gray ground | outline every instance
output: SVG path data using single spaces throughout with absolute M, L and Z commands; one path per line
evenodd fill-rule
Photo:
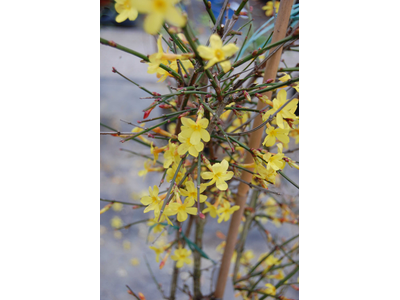
M 110 210 L 100 216 L 101 230 L 101 272 L 100 276 L 101 284 L 101 300 L 132 300 L 132 296 L 128 294 L 125 285 L 129 285 L 135 293 L 141 292 L 145 295 L 147 300 L 162 299 L 146 267 L 143 255 L 146 256 L 157 279 L 162 285 L 164 291 L 168 296 L 172 263 L 170 259 L 162 270 L 157 269 L 159 264 L 155 262 L 155 255 L 146 242 L 146 238 L 148 227 L 143 223 L 121 231 L 122 238 L 115 237 L 109 221 L 115 216 L 119 216 L 126 224 L 147 218 L 140 209 L 134 210 L 129 206 L 125 206 L 121 212 Z M 156 83 L 157 79 L 154 74 L 147 74 L 147 66 L 136 57 L 108 46 L 100 45 L 100 52 L 101 122 L 121 131 L 130 131 L 133 127 L 120 121 L 120 119 L 135 123 L 143 117 L 142 110 L 150 104 L 152 100 L 138 99 L 148 95 L 126 80 L 111 71 L 113 67 L 132 80 L 142 85 L 151 91 L 162 93 L 169 92 L 164 84 Z M 158 173 L 150 173 L 144 178 L 138 176 L 137 172 L 143 168 L 144 159 L 119 150 L 123 148 L 147 154 L 148 148 L 134 142 L 120 143 L 120 138 L 109 136 L 101 136 L 100 141 L 101 198 L 131 202 L 139 202 L 139 194 L 143 191 L 147 193 L 148 187 L 158 183 L 162 176 Z M 156 52 L 156 43 L 154 38 L 144 33 L 141 28 L 102 28 L 100 34 L 102 38 L 110 39 L 127 47 L 145 54 L 150 54 Z M 229 222 L 218 224 L 215 219 L 211 219 L 206 225 L 204 239 L 204 251 L 212 257 L 218 259 L 221 255 L 215 251 L 216 246 L 222 241 L 215 236 L 215 228 L 226 234 Z M 269 250 L 265 245 L 264 237 L 254 229 L 249 236 L 246 245 L 253 250 L 256 256 Z M 280 230 L 280 236 L 292 236 L 298 232 L 298 226 L 284 225 Z M 295 195 L 298 191 L 282 178 L 282 185 L 285 189 L 285 193 Z M 210 291 L 210 274 L 205 275 L 203 285 L 203 293 L 207 295 Z M 286 167 L 285 171 L 295 182 L 299 181 L 297 170 Z M 298 299 L 298 292 L 289 289 L 288 297 Z M 181 280 L 187 278 L 190 268 L 184 266 Z M 162 114 L 161 109 L 157 108 L 151 113 L 151 117 Z M 272 233 L 276 232 L 275 226 L 269 222 L 266 226 Z M 292 57 L 287 57 L 285 61 L 298 61 L 298 57 L 295 53 Z M 177 299 L 189 299 L 184 293 L 178 292 Z M 132 258 L 137 258 L 140 263 L 135 266 L 131 264 Z M 123 242 L 130 241 L 130 249 L 124 249 Z M 298 160 L 298 152 L 290 154 L 293 159 Z M 203 263 L 204 267 L 211 266 L 210 262 L 204 259 Z M 226 300 L 232 292 L 228 287 Z M 102 126 L 101 131 L 110 131 Z M 104 206 L 107 202 L 101 202 L 100 207 Z M 192 281 L 186 280 L 189 287 Z M 166 189 L 164 184 L 159 190 Z

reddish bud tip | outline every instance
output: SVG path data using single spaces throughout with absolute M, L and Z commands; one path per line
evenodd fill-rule
M 271 79 L 268 79 L 264 82 L 267 83 L 271 83 L 275 80 Z
M 256 56 L 258 53 L 257 49 L 256 51 L 255 49 L 252 53 L 252 56 Z
M 199 216 L 201 219 L 205 219 L 205 215 L 201 212 L 200 211 Z
M 154 138 L 154 135 L 149 133 L 146 135 L 150 138 Z
M 139 120 L 137 122 L 139 123 L 143 122 Z
M 110 40 L 109 43 L 110 46 L 116 47 L 116 43 L 115 42 Z
M 112 72 L 116 73 L 117 71 L 113 66 L 112 68 Z

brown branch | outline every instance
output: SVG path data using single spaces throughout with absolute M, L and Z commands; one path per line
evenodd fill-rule
M 236 195 L 236 205 L 239 205 L 240 209 L 235 212 L 232 216 L 220 269 L 214 297 L 217 299 L 222 299 L 228 277 L 230 264 L 235 247 L 238 234 L 239 228 L 243 214 L 248 192 L 250 187 L 246 184 L 241 182 L 238 187 L 238 191 Z M 293 0 L 282 0 L 275 25 L 272 41 L 274 43 L 284 38 L 286 34 Z M 275 78 L 279 65 L 282 52 L 282 48 L 280 48 L 267 62 L 265 69 L 264 80 L 265 81 L 270 78 Z M 263 130 L 259 129 L 250 135 L 249 147 L 256 149 L 260 147 Z M 252 175 L 246 172 L 242 172 L 241 179 L 250 183 Z M 253 159 L 252 155 L 247 151 L 244 164 L 248 164 L 252 163 Z M 262 122 L 262 119 L 260 115 L 256 116 L 253 127 L 259 126 Z M 257 107 L 258 110 L 262 110 L 266 104 L 259 100 Z M 271 98 L 272 91 L 264 93 L 269 98 Z

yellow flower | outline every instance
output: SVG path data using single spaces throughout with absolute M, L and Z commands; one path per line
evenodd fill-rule
M 180 189 L 180 191 L 182 195 L 187 197 L 187 199 L 192 199 L 195 201 L 197 201 L 197 189 L 192 181 L 188 181 L 187 183 L 186 181 L 186 190 L 184 189 Z M 206 195 L 200 195 L 200 203 L 203 203 L 205 200 L 206 202 L 207 197 Z M 206 185 L 202 184 L 200 186 L 200 193 L 204 192 L 205 188 L 206 190 Z
M 209 212 L 209 213 L 212 218 L 216 218 L 217 214 L 217 208 L 213 205 L 206 201 L 205 203 L 207 207 L 207 208 L 202 211 L 204 214 L 208 212 Z
M 138 133 L 144 130 L 145 129 L 138 127 L 134 127 L 136 128 L 133 128 L 131 132 L 134 133 Z M 146 143 L 150 144 L 152 142 L 142 136 L 141 134 L 140 136 L 137 137 Z M 143 123 L 139 126 L 144 127 L 145 124 Z
M 159 154 L 160 153 L 164 151 L 166 147 L 164 147 L 158 148 L 157 146 L 153 146 L 153 144 L 155 143 L 151 142 L 151 147 L 150 151 L 152 155 L 153 153 L 154 158 L 153 163 L 155 164 L 158 158 Z
M 116 0 L 115 7 L 116 12 L 117 10 L 118 15 L 116 18 L 116 22 L 120 23 L 128 19 L 132 21 L 136 19 L 138 15 L 138 12 L 135 6 L 135 0 Z
M 219 214 L 218 223 L 221 223 L 223 219 L 223 221 L 227 221 L 229 220 L 231 215 L 237 210 L 239 209 L 239 207 L 238 205 L 234 205 L 231 209 L 230 204 L 228 201 L 225 201 L 222 207 L 221 207 L 217 210 L 218 216 Z
M 262 290 L 266 293 L 274 296 L 276 294 L 276 290 L 275 286 L 271 285 L 273 284 L 268 283 L 264 285 L 268 288 Z
M 266 206 L 267 206 L 265 210 L 265 214 L 272 217 L 276 216 L 278 210 L 278 206 L 276 200 L 274 198 L 270 197 L 269 197 L 266 202 Z
M 251 260 L 252 259 L 255 257 L 253 252 L 252 250 L 249 250 L 245 251 L 242 255 L 240 259 L 240 263 L 243 264 L 248 264 Z
M 178 72 L 178 68 L 176 60 L 181 58 L 181 62 L 185 68 L 187 70 L 194 67 L 193 64 L 186 58 L 193 57 L 193 53 L 185 54 L 177 54 L 167 53 L 163 52 L 162 43 L 162 35 L 159 36 L 157 43 L 158 52 L 153 54 L 149 56 L 148 71 L 146 71 L 150 74 L 157 73 L 157 78 L 160 78 L 158 82 L 164 81 L 168 76 L 173 77 L 169 72 L 159 67 L 161 63 L 168 66 L 176 72 Z M 168 61 L 172 61 L 171 65 Z
M 164 246 L 161 246 L 157 248 L 158 247 L 153 246 L 149 246 L 149 248 L 155 251 L 156 255 L 156 262 L 158 263 L 160 258 L 160 254 L 162 254 L 163 253 L 165 249 Z
M 211 181 L 207 183 L 207 185 L 211 185 L 215 182 L 217 188 L 222 191 L 227 190 L 228 186 L 226 182 L 226 181 L 231 179 L 233 177 L 234 173 L 231 171 L 227 171 L 229 164 L 226 160 L 222 160 L 222 162 L 220 163 L 216 163 L 211 167 L 212 171 L 213 172 L 203 172 L 200 176 L 204 179 L 211 179 Z
M 168 205 L 168 208 L 170 212 L 168 215 L 177 214 L 177 219 L 179 222 L 183 222 L 188 218 L 188 214 L 195 215 L 197 214 L 197 207 L 193 207 L 194 202 L 194 198 L 186 198 L 184 202 L 185 203 L 177 203 L 179 202 L 172 203 Z
M 267 278 L 271 279 L 275 279 L 280 280 L 284 279 L 284 277 L 285 277 L 283 272 L 280 268 L 280 270 L 278 270 L 278 274 L 272 275 L 267 275 Z
M 174 6 L 180 1 L 178 0 L 137 0 L 135 4 L 136 4 L 137 10 L 141 13 L 146 13 L 147 15 L 144 21 L 144 30 L 148 33 L 152 35 L 156 34 L 162 26 L 165 20 L 173 26 L 182 27 L 186 24 L 186 18 L 184 17 L 179 9 Z
M 158 233 L 162 232 L 165 226 L 157 222 L 158 220 L 158 218 L 154 218 L 154 219 L 148 221 L 147 224 L 149 227 L 154 226 L 152 229 L 152 230 L 154 233 Z
M 204 59 L 209 61 L 205 67 L 207 69 L 219 62 L 224 72 L 228 72 L 231 68 L 230 62 L 226 58 L 231 56 L 239 50 L 239 49 L 235 44 L 231 43 L 223 46 L 222 41 L 218 34 L 213 34 L 210 38 L 210 43 L 211 47 L 208 47 L 201 45 L 197 47 L 200 56 Z
M 144 176 L 149 172 L 159 171 L 163 171 L 163 168 L 161 167 L 155 167 L 154 169 L 154 162 L 153 162 L 150 160 L 146 160 L 144 164 L 144 167 L 145 169 L 138 172 L 138 174 L 140 177 Z
M 189 136 L 185 138 L 183 137 L 179 134 L 178 136 L 178 140 L 182 143 L 178 148 L 178 153 L 179 155 L 183 155 L 187 152 L 194 157 L 197 157 L 199 153 L 199 152 L 203 151 L 204 147 L 204 144 L 201 142 L 197 143 L 199 144 L 194 145 L 190 142 L 191 136 Z
M 165 152 L 164 155 L 164 161 L 163 166 L 164 168 L 168 168 L 172 163 L 179 163 L 180 159 L 180 157 L 177 151 L 177 144 L 173 143 L 172 144 L 170 139 L 169 141 L 168 148 Z
M 181 118 L 182 125 L 181 132 L 178 136 L 178 138 L 181 137 L 185 139 L 190 137 L 190 143 L 194 146 L 198 144 L 203 140 L 204 142 L 208 142 L 210 139 L 210 135 L 206 129 L 209 123 L 208 119 L 198 118 L 197 119 L 195 123 L 192 119 L 183 117 L 184 118 Z
M 276 116 L 276 122 L 279 128 L 284 129 L 285 129 L 284 118 L 290 119 L 297 120 L 298 117 L 293 113 L 297 109 L 298 99 L 293 99 L 290 103 L 286 105 L 283 109 L 278 112 Z M 278 92 L 277 96 L 278 97 L 273 100 L 273 108 L 272 108 L 265 113 L 262 118 L 264 122 L 265 121 L 266 121 L 270 115 L 274 114 L 281 106 L 287 102 L 287 94 L 286 90 L 283 89 Z
M 181 245 L 179 248 L 174 251 L 174 255 L 171 256 L 171 259 L 178 262 L 177 263 L 176 267 L 178 268 L 180 268 L 185 264 L 183 263 L 189 264 L 193 261 L 189 258 L 188 258 L 191 254 L 191 250 L 188 250 L 184 248 L 182 250 Z
M 266 135 L 267 133 L 267 135 L 263 143 L 264 146 L 269 147 L 273 146 L 276 142 L 276 138 L 277 138 L 283 143 L 289 143 L 290 139 L 288 136 L 290 129 L 290 128 L 283 129 L 281 128 L 275 128 L 272 126 L 267 126 L 270 124 L 267 124 Z
M 179 162 L 174 164 L 167 170 L 166 178 L 168 182 L 172 180 L 174 176 L 178 166 Z M 176 178 L 176 182 L 179 183 L 182 179 L 184 175 L 186 172 L 186 168 L 182 167 L 181 168 L 178 173 Z
M 283 169 L 285 165 L 285 162 L 282 160 L 284 156 L 284 154 L 282 153 L 275 154 L 273 157 L 271 153 L 266 153 L 268 154 L 263 155 L 263 159 L 268 162 L 267 169 L 267 170 L 271 168 L 275 171 Z
M 152 190 L 150 186 L 149 189 L 149 196 L 144 196 L 140 201 L 143 205 L 147 205 L 146 210 L 145 208 L 144 213 L 146 213 L 149 211 L 154 210 L 154 212 L 156 215 L 160 213 L 160 205 L 161 201 L 162 201 L 160 197 L 158 197 L 159 190 L 158 186 L 154 185 Z
M 268 16 L 272 16 L 274 12 L 273 7 L 273 3 L 272 1 L 268 1 L 265 6 L 262 7 L 263 10 L 265 10 L 265 15 Z M 275 1 L 275 5 L 274 5 L 276 12 L 277 14 L 279 10 L 280 3 L 279 1 Z
M 277 258 L 272 255 L 270 255 L 264 262 L 268 267 L 279 264 L 279 262 L 280 262 L 278 258 Z

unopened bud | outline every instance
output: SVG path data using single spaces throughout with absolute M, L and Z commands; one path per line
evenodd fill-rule
M 267 83 L 271 83 L 275 80 L 271 79 L 267 79 L 265 82 L 265 83 L 269 84 Z
M 187 117 L 185 116 L 189 115 L 189 112 L 186 112 L 180 115 L 179 116 L 178 118 Z
M 246 99 L 250 102 L 251 102 L 251 98 L 248 92 L 247 91 L 243 91 L 243 93 Z
M 112 72 L 116 73 L 117 71 L 113 66 L 112 68 Z

